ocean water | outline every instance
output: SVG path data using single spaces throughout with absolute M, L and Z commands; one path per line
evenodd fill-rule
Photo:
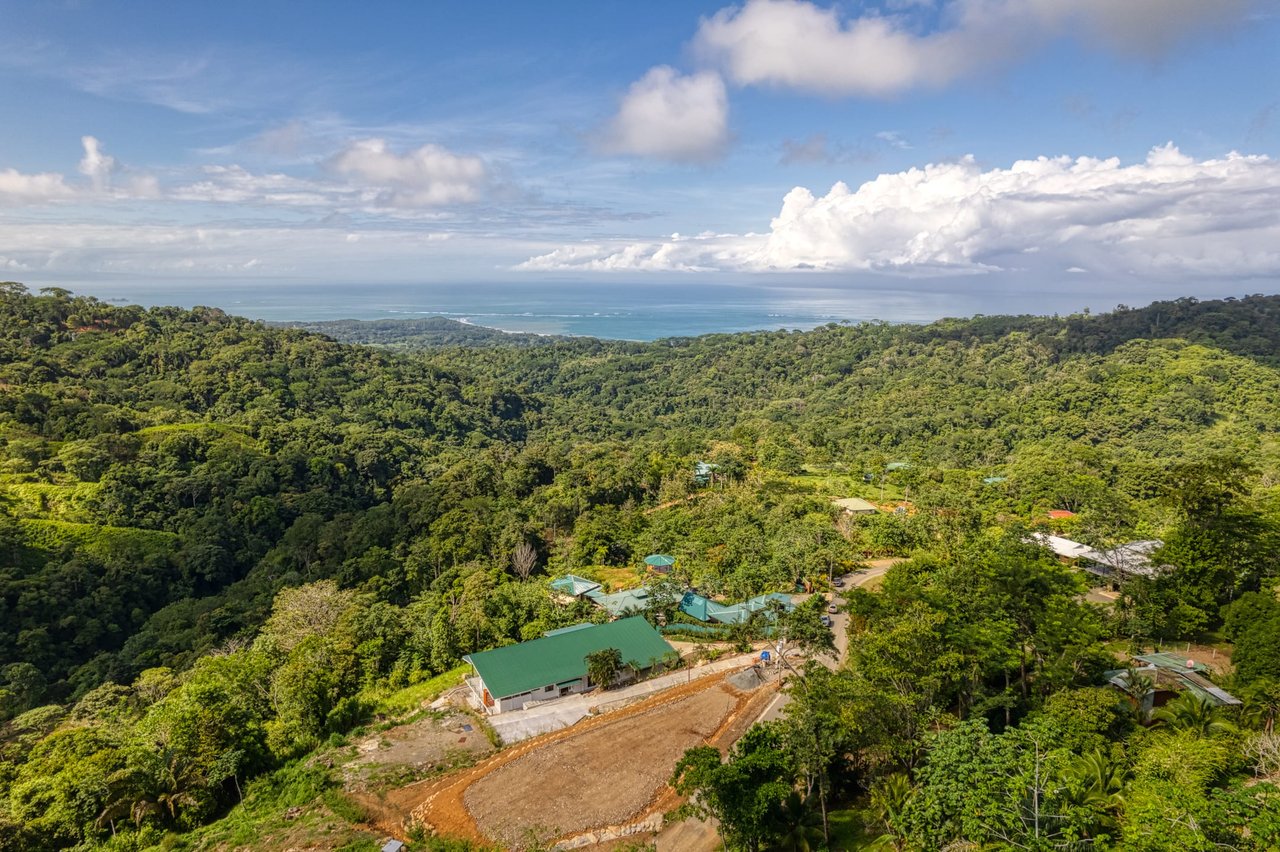
M 1029 287 L 1023 282 L 972 277 L 923 280 L 878 280 L 870 284 L 813 277 L 798 281 L 710 283 L 692 277 L 660 280 L 553 282 L 541 281 L 450 284 L 315 284 L 264 282 L 207 282 L 170 285 L 97 282 L 71 287 L 76 292 L 114 301 L 146 305 L 213 306 L 241 316 L 272 321 L 368 320 L 440 316 L 505 331 L 639 340 L 763 329 L 806 329 L 832 322 L 886 321 L 915 323 L 980 314 L 1068 314 L 1084 309 L 1109 310 L 1122 303 L 1137 307 L 1156 299 L 1183 296 L 1245 295 L 1234 291 L 1188 293 L 1153 285 L 1111 286 Z

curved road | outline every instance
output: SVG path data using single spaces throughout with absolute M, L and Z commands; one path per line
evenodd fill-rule
M 660 852 L 712 852 L 722 847 L 714 825 L 703 820 L 687 819 L 667 826 L 655 839 L 656 849 Z M 848 615 L 842 610 L 832 615 L 836 655 L 826 654 L 819 658 L 822 663 L 833 669 L 839 666 L 846 658 L 848 646 Z M 843 579 L 846 587 L 864 586 L 880 578 L 894 565 L 905 560 L 898 558 L 869 561 L 867 570 L 844 575 Z M 757 722 L 768 721 L 780 718 L 789 700 L 789 696 L 780 692 L 758 717 Z M 839 604 L 844 604 L 842 593 L 837 592 L 832 599 Z
M 848 614 L 842 610 L 831 615 L 833 623 L 832 627 L 836 649 L 835 655 L 825 654 L 817 658 L 827 667 L 834 669 L 843 663 L 847 655 L 848 647 Z M 881 578 L 894 565 L 905 560 L 898 558 L 891 558 L 869 561 L 867 570 L 845 575 L 841 578 L 847 587 L 864 586 Z M 786 693 L 779 693 L 758 718 L 756 722 L 771 721 L 781 718 L 783 711 L 790 699 Z M 841 606 L 844 602 L 843 594 L 838 589 L 832 600 Z

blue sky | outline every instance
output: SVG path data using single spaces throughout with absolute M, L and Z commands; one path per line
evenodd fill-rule
M 1231 0 L 887 0 L 883 2 L 612 3 L 106 3 L 0 3 L 0 276 L 41 284 L 111 280 L 362 281 L 537 280 L 548 277 L 787 275 L 951 277 L 1021 275 L 1029 282 L 1150 276 L 1176 288 L 1204 281 L 1239 282 L 1241 291 L 1271 290 L 1280 270 L 1280 9 L 1276 3 Z

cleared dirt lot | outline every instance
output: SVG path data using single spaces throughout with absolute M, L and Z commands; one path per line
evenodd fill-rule
M 740 697 L 719 686 L 535 751 L 480 779 L 467 790 L 463 801 L 484 835 L 505 845 L 516 846 L 532 832 L 552 837 L 574 834 L 596 826 L 618 824 L 643 810 L 664 786 L 677 760 L 689 748 L 707 742 L 738 704 Z
M 353 744 L 354 758 L 341 765 L 345 788 L 350 792 L 361 792 L 386 786 L 385 782 L 400 782 L 469 763 L 492 752 L 493 748 L 476 721 L 466 714 L 454 712 L 435 715 L 368 736 Z
M 706 742 L 723 748 L 742 734 L 772 692 L 772 685 L 745 694 L 725 684 L 722 677 L 711 677 L 666 691 L 636 705 L 506 749 L 472 767 L 388 793 L 387 804 L 401 813 L 411 812 L 413 821 L 441 835 L 502 844 L 514 849 L 627 823 L 650 813 L 669 810 L 679 801 L 666 783 L 677 760 L 687 748 Z

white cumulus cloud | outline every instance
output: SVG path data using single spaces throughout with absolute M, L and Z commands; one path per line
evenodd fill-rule
M 631 86 L 622 100 L 618 111 L 601 134 L 597 145 L 603 153 L 630 155 L 690 163 L 707 162 L 721 156 L 728 142 L 728 102 L 724 83 L 718 74 L 706 71 L 684 76 L 669 66 L 654 67 Z
M 79 169 L 82 174 L 90 178 L 96 191 L 105 191 L 110 185 L 111 176 L 116 168 L 116 162 L 114 158 L 102 151 L 99 140 L 93 136 L 87 135 L 80 138 L 84 149 L 84 155 L 79 164 Z
M 184 180 L 172 173 L 163 188 L 156 176 L 121 163 L 92 135 L 82 136 L 83 155 L 77 165 L 83 179 L 69 178 L 60 172 L 26 173 L 10 168 L 0 170 L 0 205 L 27 206 L 58 202 L 98 203 L 124 201 L 185 202 L 317 210 L 334 213 L 373 212 L 395 218 L 443 216 L 438 207 L 478 201 L 491 183 L 490 172 L 481 157 L 457 154 L 431 143 L 403 153 L 392 151 L 383 139 L 366 139 L 348 143 L 324 163 L 321 170 L 308 175 L 253 171 L 237 164 L 209 164 Z
M 23 173 L 11 168 L 0 170 L 0 204 L 19 205 L 35 205 L 65 201 L 97 201 L 119 199 L 149 199 L 157 197 L 160 193 L 158 182 L 153 175 L 130 169 L 122 169 L 117 161 L 105 152 L 97 138 L 87 135 L 81 138 L 84 153 L 78 165 L 79 170 L 89 181 L 88 185 L 74 180 L 70 181 L 60 172 Z M 122 180 L 115 180 L 118 173 L 122 173 Z
M 749 0 L 742 6 L 730 6 L 703 20 L 693 43 L 701 59 L 722 69 L 738 85 L 766 85 L 834 96 L 888 96 L 917 87 L 940 87 L 979 70 L 1013 61 L 1038 45 L 1055 38 L 1070 37 L 1090 45 L 1101 45 L 1126 55 L 1157 56 L 1185 38 L 1236 23 L 1252 4 L 1247 0 L 955 0 L 943 3 L 939 11 L 940 27 L 922 33 L 912 15 L 888 15 L 871 12 L 847 19 L 835 8 L 823 8 L 805 0 Z
M 1280 164 L 1264 156 L 1229 155 L 1220 159 L 1194 160 L 1171 144 L 1154 148 L 1142 162 L 1123 166 L 1118 159 L 1047 157 L 1015 162 L 1011 167 L 985 170 L 972 158 L 882 175 L 855 189 L 839 182 L 821 197 L 800 186 L 788 192 L 767 234 L 717 235 L 622 243 L 596 243 L 562 248 L 530 259 L 517 268 L 529 270 L 777 270 L 879 271 L 929 275 L 1037 268 L 1059 270 L 1080 267 L 1102 275 L 1142 274 L 1228 276 L 1280 274 Z
M 25 204 L 38 203 L 69 198 L 75 194 L 75 190 L 67 184 L 62 174 L 49 172 L 29 174 L 20 172 L 12 168 L 0 169 L 0 204 Z
M 476 156 L 456 154 L 439 145 L 427 144 L 403 154 L 392 151 L 385 140 L 374 138 L 353 142 L 331 160 L 330 167 L 334 172 L 366 188 L 369 202 L 394 207 L 435 206 L 478 201 L 489 179 L 489 172 L 483 160 Z

